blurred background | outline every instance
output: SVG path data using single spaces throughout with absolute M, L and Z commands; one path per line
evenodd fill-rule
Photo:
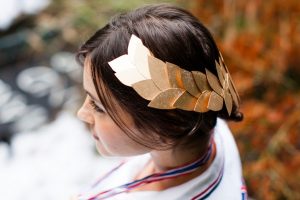
M 103 163 L 103 158 L 99 157 L 94 148 L 93 141 L 83 125 L 76 119 L 75 114 L 83 99 L 81 69 L 74 60 L 74 53 L 83 42 L 114 15 L 150 3 L 165 2 L 175 4 L 191 11 L 209 28 L 223 54 L 225 61 L 231 72 L 242 100 L 241 109 L 245 116 L 242 123 L 229 123 L 238 144 L 243 164 L 243 171 L 249 194 L 253 199 L 300 199 L 300 79 L 300 2 L 296 0 L 272 0 L 268 1 L 252 0 L 209 0 L 173 0 L 165 1 L 143 0 L 120 1 L 104 0 L 11 0 L 2 2 L 0 9 L 0 189 L 1 199 L 14 200 L 25 199 L 67 199 L 95 179 L 101 170 L 108 169 L 118 159 L 107 159 Z

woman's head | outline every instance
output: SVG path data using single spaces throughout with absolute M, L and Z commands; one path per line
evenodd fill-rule
M 216 124 L 216 119 L 218 116 L 227 119 L 240 120 L 241 118 L 235 106 L 231 115 L 229 117 L 224 107 L 220 112 L 209 111 L 205 113 L 200 113 L 176 109 L 172 110 L 164 110 L 147 107 L 149 102 L 141 97 L 130 87 L 124 85 L 115 77 L 114 73 L 108 64 L 108 62 L 124 54 L 127 54 L 127 49 L 130 38 L 132 34 L 136 35 L 142 40 L 144 45 L 152 52 L 155 57 L 163 61 L 175 64 L 189 71 L 196 71 L 205 72 L 205 68 L 217 75 L 215 62 L 219 57 L 219 51 L 212 37 L 207 29 L 193 16 L 184 10 L 168 5 L 155 5 L 141 8 L 128 13 L 119 15 L 114 18 L 105 26 L 96 32 L 80 49 L 77 56 L 78 60 L 85 65 L 85 78 L 92 81 L 93 92 L 106 113 L 117 126 L 121 130 L 136 142 L 142 146 L 152 149 L 162 149 L 171 148 L 175 146 L 205 146 L 209 140 L 210 132 Z M 93 117 L 87 112 L 85 116 Z

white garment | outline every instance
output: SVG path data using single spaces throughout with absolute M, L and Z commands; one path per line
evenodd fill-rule
M 226 123 L 222 120 L 218 119 L 214 132 L 214 138 L 216 145 L 216 155 L 210 167 L 203 173 L 197 177 L 183 184 L 161 191 L 140 191 L 128 193 L 121 193 L 109 198 L 109 200 L 174 200 L 203 199 L 221 200 L 225 199 L 236 200 L 246 199 L 245 189 L 243 182 L 240 158 L 234 139 Z M 145 165 L 150 158 L 149 154 L 133 157 L 119 168 L 118 168 L 88 192 L 82 195 L 79 199 L 87 199 L 101 192 L 124 184 L 133 181 L 136 175 Z

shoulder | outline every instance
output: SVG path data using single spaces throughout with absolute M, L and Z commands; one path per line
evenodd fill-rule
M 105 175 L 103 175 L 107 178 L 101 182 L 102 184 L 100 185 L 110 185 L 110 187 L 115 187 L 119 185 L 124 183 L 124 184 L 130 181 L 136 176 L 137 172 L 143 168 L 149 159 L 150 157 L 149 153 L 137 156 L 129 157 L 126 158 L 117 165 L 111 168 L 111 170 Z
M 219 186 L 216 190 L 211 196 L 212 199 L 224 198 L 225 199 L 242 199 L 242 195 L 245 188 L 243 181 L 242 169 L 239 152 L 234 138 L 226 122 L 221 119 L 217 119 L 217 124 L 215 128 L 215 135 L 216 139 L 222 143 L 222 148 L 218 150 L 223 151 L 224 159 L 224 171 L 222 179 Z
M 223 147 L 222 150 L 225 154 L 227 164 L 228 162 L 237 164 L 241 169 L 240 157 L 238 149 L 234 138 L 232 133 L 227 124 L 226 121 L 223 120 L 218 118 L 217 120 L 217 124 L 214 131 L 214 136 L 221 142 Z
M 112 189 L 125 184 L 129 182 L 133 179 L 140 168 L 142 168 L 147 161 L 149 157 L 148 153 L 140 156 L 129 157 L 124 159 L 110 168 L 108 171 L 100 176 L 97 181 L 96 181 L 86 190 L 83 193 L 79 194 L 80 198 L 78 199 L 89 199 L 96 196 L 99 192 L 100 191 L 104 191 Z M 117 196 L 111 199 L 117 199 L 123 195 L 115 195 Z M 75 198 L 72 199 L 76 199 L 76 196 Z

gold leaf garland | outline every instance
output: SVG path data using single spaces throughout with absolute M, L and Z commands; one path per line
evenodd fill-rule
M 220 111 L 223 107 L 224 103 L 228 113 L 230 116 L 234 103 L 238 108 L 240 100 L 234 85 L 232 79 L 220 53 L 220 57 L 218 61 L 216 61 L 217 77 L 207 69 L 205 69 L 205 73 L 194 71 L 190 72 L 181 68 L 174 64 L 168 62 L 164 62 L 159 59 L 154 57 L 152 53 L 146 48 L 138 37 L 132 35 L 128 48 L 128 55 L 123 55 L 108 63 L 116 73 L 116 77 L 124 84 L 132 87 L 143 98 L 151 102 L 147 106 L 159 109 L 180 109 L 189 111 L 206 112 L 210 110 L 215 111 Z

